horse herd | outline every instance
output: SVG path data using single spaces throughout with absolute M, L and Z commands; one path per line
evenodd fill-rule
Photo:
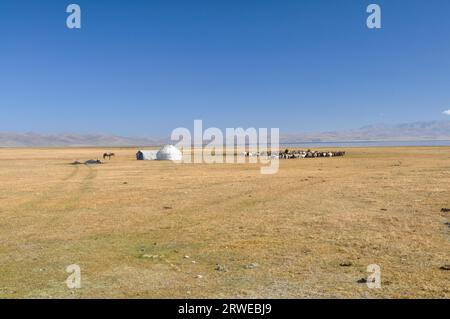
M 309 149 L 307 151 L 299 150 L 291 150 L 287 149 L 281 152 L 270 152 L 270 151 L 262 153 L 258 152 L 254 153 L 250 152 L 244 152 L 244 156 L 249 157 L 253 157 L 266 156 L 274 158 L 286 159 L 307 158 L 330 157 L 340 157 L 345 156 L 346 152 L 344 151 L 338 151 L 334 152 L 328 151 L 313 151 Z

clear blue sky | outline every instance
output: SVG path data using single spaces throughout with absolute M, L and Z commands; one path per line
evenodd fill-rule
M 450 119 L 441 113 L 450 108 L 450 0 L 398 0 L 380 1 L 348 0 L 324 1 L 226 0 L 184 1 L 41 0 L 37 1 L 0 0 L 0 131 L 55 133 L 60 132 L 88 133 L 99 132 L 136 136 L 162 136 L 179 126 L 192 127 L 193 119 L 203 119 L 205 126 L 228 127 L 281 127 L 283 132 L 299 132 L 356 128 L 368 124 Z M 369 30 L 366 26 L 366 6 L 371 3 L 379 3 L 382 9 L 382 30 Z M 71 3 L 80 4 L 82 11 L 82 30 L 69 30 L 66 26 L 66 6 Z

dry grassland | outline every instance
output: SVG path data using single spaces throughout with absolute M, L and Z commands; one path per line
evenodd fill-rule
M 450 213 L 441 212 L 441 208 L 450 206 L 450 148 L 347 148 L 347 157 L 339 158 L 281 160 L 279 174 L 261 176 L 258 164 L 180 164 L 158 161 L 135 161 L 135 149 L 0 149 L 0 298 L 89 298 L 93 297 L 132 298 L 202 298 L 206 297 L 275 298 L 329 297 L 334 298 L 395 298 L 450 297 L 450 271 L 439 268 L 450 263 L 449 227 Z M 382 272 L 382 289 L 371 289 L 356 281 L 367 276 L 366 267 L 370 264 L 379 264 Z M 81 265 L 82 289 L 67 289 L 65 282 L 69 274 L 64 270 L 71 264 Z M 100 157 L 104 151 L 113 151 L 117 156 L 103 165 L 68 165 L 73 161 Z M 340 266 L 348 261 L 351 266 Z

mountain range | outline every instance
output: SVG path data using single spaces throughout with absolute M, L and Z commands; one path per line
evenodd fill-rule
M 164 139 L 133 137 L 126 137 L 108 134 L 50 134 L 28 133 L 0 133 L 0 147 L 65 147 L 114 146 L 150 146 L 163 144 L 168 140 Z
M 324 142 L 379 141 L 417 141 L 450 140 L 450 121 L 430 121 L 428 122 L 422 122 L 406 123 L 394 125 L 380 124 L 361 127 L 357 129 L 325 132 L 319 132 L 288 134 L 280 133 L 280 143 Z M 28 133 L 0 133 L 0 147 L 60 147 L 93 146 L 155 146 L 171 142 L 169 138 L 135 137 L 127 137 L 108 134 L 50 134 Z
M 421 122 L 405 123 L 394 125 L 383 124 L 364 126 L 357 129 L 336 131 L 311 133 L 291 134 L 284 134 L 280 136 L 280 140 L 285 143 L 289 142 L 293 143 L 304 142 L 341 142 L 345 141 L 349 142 L 358 141 L 421 141 L 444 140 L 450 140 L 450 121 L 429 121 L 427 122 Z

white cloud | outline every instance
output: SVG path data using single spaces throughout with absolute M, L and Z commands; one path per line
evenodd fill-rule
M 447 111 L 443 111 L 444 116 L 445 115 L 449 115 L 450 117 L 450 110 L 445 110 Z

